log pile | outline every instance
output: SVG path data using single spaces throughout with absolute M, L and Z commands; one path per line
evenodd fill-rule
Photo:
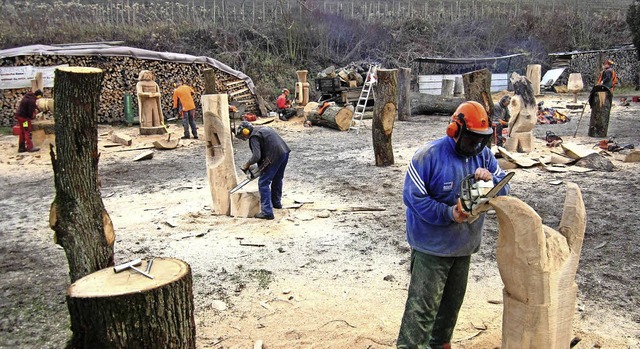
M 0 66 L 53 66 L 67 64 L 71 66 L 92 67 L 100 68 L 104 71 L 98 116 L 98 123 L 116 124 L 125 122 L 123 100 L 125 94 L 133 94 L 134 110 L 137 110 L 136 86 L 138 74 L 141 70 L 147 69 L 152 71 L 161 90 L 161 102 L 164 114 L 169 115 L 172 108 L 173 82 L 181 81 L 193 87 L 196 92 L 195 100 L 197 109 L 201 111 L 200 98 L 204 91 L 203 70 L 213 67 L 205 64 L 194 64 L 138 59 L 130 57 L 113 56 L 109 57 L 101 56 L 78 56 L 44 55 L 42 56 L 22 56 L 0 59 Z M 246 111 L 260 115 L 256 99 L 244 80 L 214 68 L 216 79 L 216 86 L 218 93 L 226 93 L 235 101 L 241 102 L 247 105 Z M 16 107 L 24 94 L 28 92 L 29 88 L 20 89 L 4 90 L 0 94 L 0 126 L 13 126 Z M 44 97 L 52 97 L 52 88 L 44 88 Z

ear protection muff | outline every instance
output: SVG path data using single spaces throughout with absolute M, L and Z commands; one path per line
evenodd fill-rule
M 245 135 L 245 137 L 250 135 L 251 131 L 251 130 L 247 128 L 243 128 L 241 132 L 244 137 Z
M 448 136 L 452 138 L 456 138 L 459 135 L 460 131 L 460 126 L 465 124 L 464 123 L 464 114 L 460 113 L 457 114 L 452 116 L 452 121 L 448 126 L 446 130 L 447 137 Z

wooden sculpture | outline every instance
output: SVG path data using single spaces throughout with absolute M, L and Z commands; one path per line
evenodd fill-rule
M 295 84 L 296 103 L 303 107 L 309 102 L 309 91 L 310 85 L 307 80 L 307 76 L 308 72 L 307 70 L 301 70 L 296 72 L 299 81 Z
M 535 96 L 540 96 L 541 78 L 541 65 L 537 64 L 531 64 L 527 65 L 526 74 L 527 79 L 531 82 L 532 86 L 533 94 Z
M 161 104 L 161 95 L 159 86 L 154 80 L 154 76 L 152 72 L 148 70 L 142 70 L 139 74 L 139 81 L 136 85 L 136 89 L 138 100 L 138 105 L 140 125 L 140 134 L 144 135 L 161 134 L 166 133 L 166 129 L 164 125 L 164 119 Z
M 509 106 L 511 117 L 508 123 L 509 134 L 504 146 L 508 151 L 530 153 L 533 149 L 533 130 L 537 122 L 537 108 L 533 90 L 531 83 L 527 78 L 514 72 L 510 79 L 514 89 L 514 95 Z
M 585 229 L 586 216 L 584 204 L 580 190 L 576 184 L 570 182 L 567 186 L 563 213 L 558 231 L 542 224 L 540 217 L 531 207 L 515 197 L 505 196 L 494 198 L 490 202 L 497 214 L 499 229 L 499 234 L 496 253 L 498 266 L 504 285 L 503 295 L 504 301 L 504 308 L 502 330 L 502 349 L 539 349 L 569 348 L 572 337 L 572 321 L 575 310 L 577 287 L 575 280 Z
M 202 104 L 206 146 L 205 150 L 206 154 L 206 159 L 207 173 L 212 200 L 212 210 L 214 214 L 223 215 L 230 215 L 230 208 L 229 191 L 235 187 L 238 182 L 235 167 L 230 129 L 230 123 L 228 111 L 228 96 L 225 94 L 217 94 L 213 95 L 202 95 L 201 100 Z
M 607 136 L 611 108 L 612 106 L 613 95 L 610 89 L 603 85 L 596 85 L 591 90 L 589 98 L 589 103 L 591 110 L 591 114 L 588 132 L 588 137 L 597 137 L 601 138 Z

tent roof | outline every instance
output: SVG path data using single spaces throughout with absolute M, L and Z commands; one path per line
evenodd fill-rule
M 447 64 L 470 64 L 485 63 L 494 62 L 498 60 L 505 59 L 509 59 L 514 57 L 523 56 L 526 54 L 524 53 L 517 54 L 513 54 L 504 56 L 493 57 L 473 58 L 453 58 L 431 57 L 419 57 L 413 60 L 416 62 L 421 62 Z
M 0 59 L 10 57 L 33 55 L 58 55 L 81 56 L 124 56 L 138 59 L 157 60 L 180 63 L 193 64 L 205 64 L 225 72 L 245 81 L 252 93 L 255 93 L 255 88 L 253 82 L 250 77 L 214 59 L 208 57 L 168 52 L 160 52 L 124 46 L 115 46 L 108 43 L 83 43 L 79 44 L 57 45 L 33 45 L 1 50 L 0 51 Z

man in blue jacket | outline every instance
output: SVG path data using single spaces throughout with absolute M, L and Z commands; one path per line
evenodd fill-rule
M 457 204 L 461 183 L 465 176 L 473 174 L 476 180 L 499 182 L 506 174 L 499 166 L 495 157 L 486 146 L 493 133 L 490 121 L 484 108 L 478 102 L 464 102 L 457 108 L 447 129 L 447 136 L 423 145 L 414 155 L 408 168 L 404 184 L 403 199 L 406 206 L 406 228 L 407 240 L 411 247 L 411 277 L 405 309 L 397 342 L 397 348 L 429 348 L 434 349 L 449 348 L 457 317 L 465 295 L 471 255 L 479 250 L 485 214 L 469 223 L 467 213 L 460 210 Z M 498 195 L 507 195 L 509 188 L 507 184 Z

